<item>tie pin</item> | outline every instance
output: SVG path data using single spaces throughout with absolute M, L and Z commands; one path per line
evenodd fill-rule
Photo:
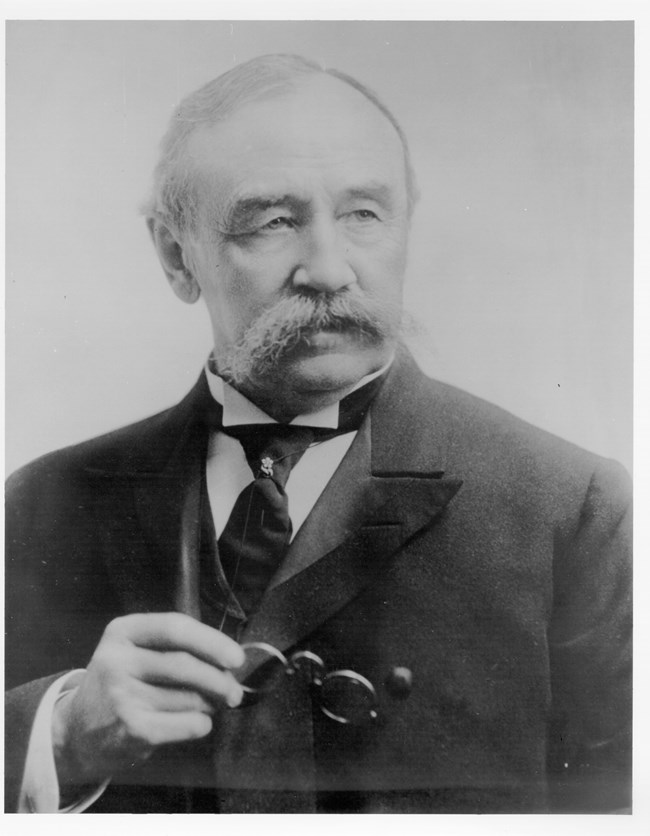
M 273 459 L 269 457 L 265 457 L 261 459 L 261 472 L 263 476 L 269 477 L 273 477 Z

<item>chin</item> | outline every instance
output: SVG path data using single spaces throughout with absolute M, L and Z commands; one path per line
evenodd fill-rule
M 374 349 L 354 352 L 334 351 L 295 358 L 288 362 L 282 364 L 282 369 L 278 371 L 278 383 L 282 389 L 290 389 L 298 393 L 318 395 L 337 394 L 352 387 L 365 376 L 381 368 L 389 359 L 391 351 Z
M 342 341 L 328 341 L 327 346 L 310 344 L 309 348 L 284 356 L 272 370 L 267 369 L 249 378 L 249 385 L 242 389 L 251 399 L 276 418 L 311 412 L 320 409 L 345 397 L 363 377 L 381 369 L 389 360 L 394 350 L 393 343 L 361 347 L 345 345 Z

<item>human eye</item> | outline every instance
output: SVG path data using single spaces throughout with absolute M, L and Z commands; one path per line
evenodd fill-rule
M 360 208 L 352 211 L 349 214 L 353 220 L 365 223 L 381 220 L 376 212 L 367 208 Z
M 295 227 L 295 220 L 289 216 L 277 216 L 264 223 L 260 227 L 260 231 L 268 231 L 272 232 L 284 229 L 291 229 Z

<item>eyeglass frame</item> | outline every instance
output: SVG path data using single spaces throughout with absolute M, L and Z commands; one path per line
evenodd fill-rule
M 324 673 L 326 666 L 321 657 L 309 650 L 296 651 L 288 659 L 280 650 L 265 642 L 250 642 L 241 644 L 242 650 L 261 650 L 281 663 L 287 676 L 292 676 L 308 670 L 307 684 L 314 689 L 320 689 L 327 683 L 337 679 L 348 680 L 364 687 L 371 700 L 367 720 L 353 721 L 328 709 L 321 699 L 317 702 L 323 714 L 333 721 L 347 725 L 362 725 L 376 721 L 379 716 L 379 704 L 376 689 L 367 677 L 348 669 L 340 669 Z M 264 693 L 264 689 L 247 686 L 244 679 L 242 686 L 244 698 L 237 708 L 243 708 L 260 698 Z

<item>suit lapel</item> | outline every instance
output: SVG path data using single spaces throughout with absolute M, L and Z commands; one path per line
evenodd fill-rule
M 433 524 L 463 483 L 443 473 L 440 454 L 445 444 L 432 425 L 430 395 L 426 399 L 421 391 L 422 375 L 409 358 L 400 358 L 395 364 L 348 453 L 295 539 L 284 563 L 272 581 L 259 610 L 244 631 L 243 641 L 267 641 L 283 651 L 298 642 L 351 600 L 378 577 L 399 549 L 420 530 Z
M 103 541 L 110 578 L 126 612 L 164 611 L 176 609 L 198 617 L 198 549 L 201 476 L 205 460 L 208 431 L 202 419 L 207 386 L 203 377 L 190 393 L 178 406 L 152 420 L 152 429 L 143 436 L 143 446 L 132 445 L 124 458 L 101 468 L 88 468 L 88 475 L 96 484 L 99 498 L 97 520 L 98 535 Z M 102 512 L 102 503 L 115 504 L 117 495 L 123 513 Z

